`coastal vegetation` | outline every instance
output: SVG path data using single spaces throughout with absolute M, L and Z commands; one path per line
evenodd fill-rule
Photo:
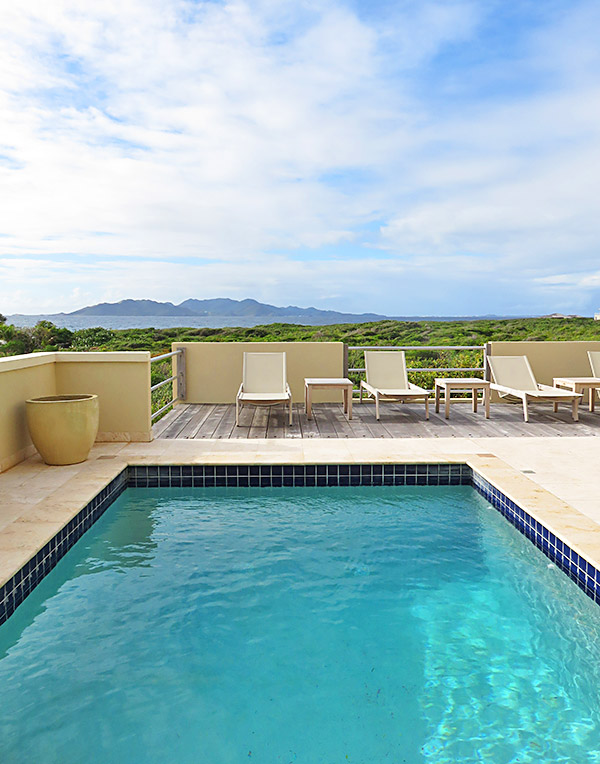
M 522 319 L 484 319 L 464 321 L 409 321 L 383 320 L 364 323 L 314 326 L 277 323 L 251 327 L 189 328 L 182 327 L 163 329 L 146 328 L 132 329 L 107 329 L 100 327 L 72 331 L 57 327 L 48 321 L 40 321 L 34 328 L 20 328 L 0 322 L 0 356 L 52 350 L 103 351 L 148 350 L 154 355 L 168 350 L 173 341 L 233 342 L 300 341 L 340 341 L 352 345 L 481 345 L 490 341 L 535 341 L 600 340 L 600 322 L 589 318 L 526 318 Z

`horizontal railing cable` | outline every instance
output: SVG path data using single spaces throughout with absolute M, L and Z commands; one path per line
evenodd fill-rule
M 170 383 L 177 382 L 177 395 L 174 396 L 173 399 L 151 414 L 151 422 L 161 414 L 172 406 L 176 401 L 184 398 L 183 392 L 185 389 L 185 370 L 183 367 L 178 373 L 170 377 L 155 384 L 150 387 L 150 394 Z M 184 366 L 185 356 L 183 348 L 174 351 L 150 358 L 151 363 L 165 360 L 173 357 L 180 356 L 180 365 Z

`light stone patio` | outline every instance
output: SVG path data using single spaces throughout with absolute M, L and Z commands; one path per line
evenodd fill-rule
M 540 438 L 422 438 L 389 439 L 219 440 L 156 440 L 150 443 L 109 443 L 95 445 L 87 461 L 79 465 L 50 468 L 36 455 L 0 475 L 0 586 L 10 578 L 128 464 L 282 464 L 432 462 L 460 462 L 468 464 L 597 567 L 600 568 L 600 439 L 580 437 Z

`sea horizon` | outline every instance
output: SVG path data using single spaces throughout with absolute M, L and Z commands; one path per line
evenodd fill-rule
M 90 328 L 101 327 L 107 329 L 139 329 L 150 328 L 160 329 L 181 328 L 212 328 L 239 327 L 250 328 L 254 326 L 284 323 L 311 326 L 322 326 L 343 323 L 371 323 L 373 319 L 362 319 L 358 316 L 352 321 L 343 321 L 325 317 L 320 318 L 312 317 L 308 322 L 305 316 L 294 315 L 273 317 L 257 316 L 117 316 L 72 315 L 60 313 L 58 314 L 12 314 L 7 316 L 7 323 L 23 328 L 35 326 L 40 320 L 48 320 L 56 326 L 74 331 Z M 535 316 L 495 316 L 409 316 L 387 317 L 380 320 L 417 321 L 451 321 L 496 320 L 526 318 L 535 318 Z

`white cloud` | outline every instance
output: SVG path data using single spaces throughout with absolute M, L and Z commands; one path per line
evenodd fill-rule
M 48 310 L 131 296 L 176 300 L 190 296 L 249 295 L 277 302 L 318 303 L 322 298 L 366 310 L 390 309 L 401 274 L 418 283 L 494 278 L 494 274 L 527 274 L 529 297 L 519 286 L 502 304 L 516 306 L 547 298 L 545 279 L 564 272 L 564 258 L 577 259 L 583 274 L 594 274 L 600 223 L 595 209 L 600 190 L 600 62 L 594 52 L 593 4 L 582 2 L 568 15 L 524 36 L 521 61 L 509 64 L 544 80 L 534 91 L 468 100 L 460 66 L 454 73 L 435 63 L 440 54 L 475 44 L 493 6 L 472 2 L 426 0 L 393 5 L 387 15 L 361 15 L 343 2 L 284 1 L 195 3 L 178 0 L 112 0 L 89 6 L 75 0 L 3 4 L 0 32 L 0 249 L 0 299 L 13 305 L 40 304 L 35 285 L 43 278 L 54 290 L 43 302 Z M 428 84 L 446 76 L 454 82 L 445 102 Z M 364 237 L 368 244 L 363 260 L 345 257 L 344 245 L 360 246 Z M 175 266 L 168 259 L 206 258 L 215 264 Z M 486 76 L 493 78 L 507 61 L 487 61 Z M 565 288 L 565 300 L 579 301 L 580 282 Z M 117 261 L 125 255 L 156 262 L 141 269 L 138 261 Z M 380 221 L 381 232 L 361 233 L 362 226 Z M 431 301 L 433 292 L 423 287 L 413 298 Z M 297 257 L 303 250 L 315 250 L 310 265 Z

